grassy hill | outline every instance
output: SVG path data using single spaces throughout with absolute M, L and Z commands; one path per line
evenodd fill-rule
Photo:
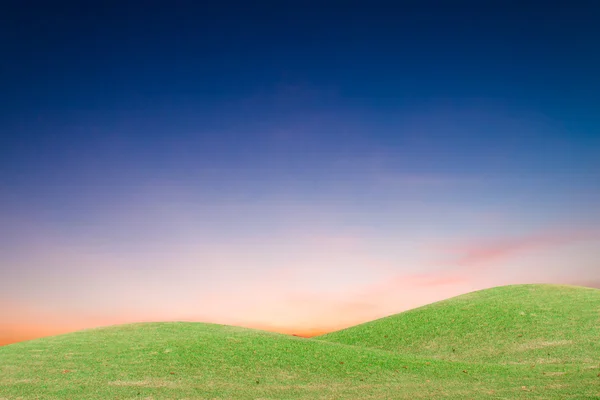
M 378 349 L 378 334 L 370 335 L 366 324 L 321 337 L 317 340 L 221 325 L 197 323 L 146 323 L 100 328 L 9 345 L 0 348 L 0 399 L 304 399 L 363 399 L 498 398 L 591 399 L 600 397 L 600 363 L 574 362 L 566 356 L 563 361 L 537 365 L 511 364 L 505 355 L 482 362 L 472 362 L 468 359 L 441 360 L 435 350 L 407 352 L 418 347 L 405 344 L 406 352 L 398 345 Z M 588 349 L 597 350 L 597 346 L 573 338 L 595 333 L 598 326 L 581 329 L 580 321 L 594 317 L 584 310 L 595 310 L 596 323 L 598 318 L 597 292 L 580 288 L 540 287 L 500 288 L 489 291 L 489 297 L 501 292 L 511 296 L 520 291 L 547 293 L 539 299 L 552 299 L 552 291 L 569 303 L 576 299 L 581 304 L 564 305 L 569 310 L 579 309 L 576 314 L 550 314 L 557 318 L 553 332 L 564 322 L 563 335 L 574 342 L 569 345 L 578 360 L 583 360 Z M 404 314 L 372 322 L 374 332 L 384 326 L 403 326 L 388 324 Z M 476 304 L 483 291 L 451 300 L 447 304 L 460 299 L 468 310 L 469 296 Z M 325 340 L 351 339 L 354 328 L 357 339 L 353 344 L 336 343 Z M 490 321 L 481 315 L 480 322 L 491 324 L 497 311 L 490 309 Z M 466 329 L 476 324 L 462 321 L 454 329 Z M 483 344 L 492 349 L 496 340 L 491 337 Z M 443 302 L 430 306 L 443 313 Z M 589 355 L 590 361 L 598 358 L 598 352 Z M 411 331 L 416 336 L 419 328 L 412 326 Z M 485 313 L 480 306 L 472 306 Z M 420 343 L 430 343 L 427 338 Z
M 591 366 L 600 364 L 600 290 L 573 286 L 549 285 L 512 285 L 474 292 L 321 336 L 315 339 L 357 346 L 386 350 L 404 354 L 414 354 L 438 359 L 477 362 L 540 364 L 578 363 Z

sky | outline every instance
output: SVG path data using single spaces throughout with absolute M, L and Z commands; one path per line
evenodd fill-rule
M 108 1 L 93 5 L 63 1 L 41 4 L 9 0 L 0 17 L 0 345 L 98 326 L 147 321 L 196 321 L 228 324 L 309 336 L 361 323 L 471 291 L 507 284 L 542 282 L 600 287 L 600 6 L 596 2 L 572 1 L 556 7 L 531 1 L 418 1 L 306 1 L 300 2 L 160 2 Z

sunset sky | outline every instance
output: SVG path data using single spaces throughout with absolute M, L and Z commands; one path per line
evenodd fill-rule
M 433 1 L 261 2 L 100 2 L 93 8 L 86 2 L 53 2 L 34 7 L 22 1 L 9 1 L 0 15 L 0 344 L 98 326 L 144 321 L 198 320 L 307 335 L 338 329 L 478 289 L 514 283 L 558 283 L 600 287 L 600 6 L 593 2 L 564 2 L 563 8 L 551 8 L 538 2 Z

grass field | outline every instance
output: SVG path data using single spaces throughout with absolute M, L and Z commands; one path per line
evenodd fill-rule
M 221 325 L 198 323 L 146 323 L 95 329 L 8 345 L 0 348 L 0 399 L 428 399 L 432 398 L 465 399 L 600 399 L 600 290 L 566 286 L 544 285 L 516 285 L 496 288 L 472 293 L 312 339 Z

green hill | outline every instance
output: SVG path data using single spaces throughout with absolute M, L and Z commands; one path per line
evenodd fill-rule
M 380 346 L 365 324 L 314 340 L 223 325 L 183 322 L 134 324 L 95 329 L 29 341 L 0 347 L 0 399 L 289 399 L 432 399 L 501 398 L 590 399 L 600 395 L 600 363 L 570 362 L 574 358 L 583 360 L 588 349 L 596 351 L 598 346 L 575 338 L 592 336 L 598 327 L 580 323 L 598 315 L 597 292 L 583 289 L 554 287 L 513 287 L 475 293 L 445 302 L 450 305 L 462 303 L 458 308 L 476 309 L 493 317 L 489 321 L 481 314 L 480 324 L 493 325 L 499 311 L 494 308 L 486 311 L 477 299 L 503 293 L 511 298 L 519 293 L 545 293 L 540 299 L 550 300 L 556 296 L 567 303 L 562 310 L 572 314 L 551 313 L 545 318 L 556 318 L 555 327 L 563 324 L 564 339 L 557 339 L 556 328 L 549 341 L 570 340 L 571 359 L 536 366 L 512 364 L 510 356 L 484 357 L 488 362 L 470 362 L 469 357 L 443 356 L 454 360 L 441 360 L 435 349 L 407 352 L 419 346 L 407 345 Z M 401 327 L 388 322 L 404 318 L 400 315 L 372 322 L 374 332 L 382 332 L 383 326 Z M 537 329 L 530 309 L 526 307 L 522 329 L 528 323 L 539 335 L 549 330 Z M 434 318 L 435 310 L 446 316 L 442 302 L 429 307 L 434 322 L 444 321 L 442 317 Z M 454 329 L 469 329 L 478 322 L 462 320 Z M 494 349 L 494 337 L 485 342 L 480 334 L 480 344 Z M 358 345 L 328 342 L 344 338 Z M 411 331 L 416 340 L 420 328 L 412 326 Z M 521 353 L 513 353 L 515 363 L 521 362 Z M 468 340 L 460 340 L 466 347 L 457 349 L 465 354 Z M 588 355 L 590 361 L 598 359 L 598 352 Z M 425 338 L 420 343 L 429 343 L 431 339 Z M 353 329 L 357 339 L 352 341 Z
M 321 336 L 315 339 L 326 341 L 409 354 L 420 355 L 436 359 L 502 363 L 549 364 L 578 363 L 591 366 L 600 364 L 600 290 L 573 286 L 549 285 L 512 285 L 477 291 L 408 311 Z

